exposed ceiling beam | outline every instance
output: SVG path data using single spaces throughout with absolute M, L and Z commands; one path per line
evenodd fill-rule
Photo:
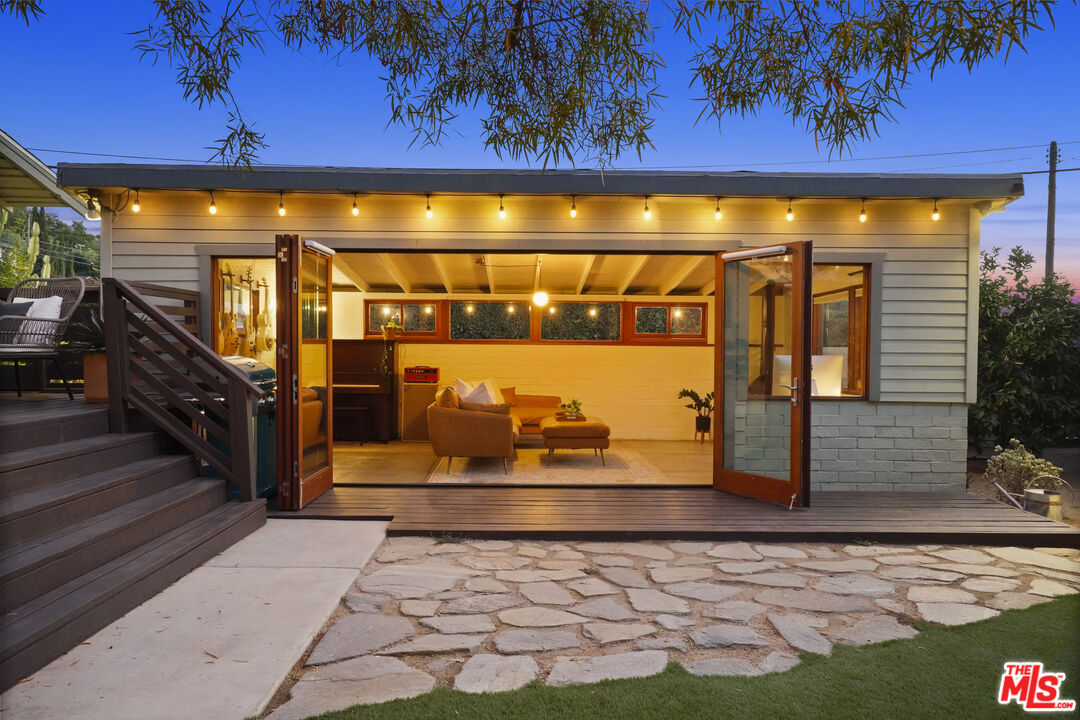
M 709 281 L 698 290 L 697 294 L 704 296 L 712 295 L 715 291 L 715 285 L 716 283 L 715 278 Z
M 700 264 L 706 258 L 700 257 L 691 257 L 679 267 L 671 277 L 659 287 L 659 295 L 664 296 L 669 294 L 683 282 Z
M 391 276 L 394 281 L 401 289 L 405 293 L 413 293 L 413 286 L 400 266 L 389 253 L 378 253 L 377 257 Z
M 495 294 L 494 272 L 494 268 L 489 256 L 483 255 L 481 256 L 481 261 L 484 265 L 486 273 L 489 294 Z
M 444 264 L 440 255 L 434 253 L 429 255 L 439 277 L 441 283 L 444 287 L 446 293 L 451 294 L 454 292 L 452 283 L 448 272 Z
M 595 263 L 596 255 L 584 255 L 583 258 L 584 259 L 583 268 L 576 286 L 576 295 L 582 295 L 584 287 Z
M 624 295 L 638 275 L 650 259 L 649 255 L 644 255 L 636 258 L 627 275 L 623 282 L 620 283 L 617 295 Z
M 366 292 L 370 292 L 370 286 L 348 262 L 341 257 L 343 256 L 339 254 L 334 256 L 334 268 L 338 270 L 361 291 Z

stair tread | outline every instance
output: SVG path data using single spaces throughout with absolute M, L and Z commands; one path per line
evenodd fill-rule
M 199 493 L 218 489 L 224 481 L 220 479 L 192 478 L 167 489 L 147 496 L 11 548 L 0 550 L 0 579 L 43 563 L 50 558 L 68 553 L 90 541 L 122 530 L 125 526 L 146 516 L 166 511 L 169 507 L 181 503 Z
M 61 421 L 66 419 L 98 416 L 107 418 L 108 410 L 107 405 L 93 405 L 85 403 L 72 402 L 65 399 L 63 402 L 56 401 L 22 402 L 4 403 L 3 413 L 0 417 L 0 431 L 13 427 L 24 425 L 29 423 Z
M 3 473 L 78 456 L 91 452 L 97 452 L 143 442 L 156 436 L 149 431 L 139 433 L 109 434 L 98 435 L 4 453 L 0 453 L 0 473 Z
M 6 660 L 9 656 L 108 599 L 124 591 L 138 581 L 215 538 L 224 531 L 253 514 L 264 512 L 264 501 L 241 502 L 229 501 L 209 512 L 76 578 L 6 614 L 0 623 L 0 655 Z M 213 556 L 208 555 L 203 562 Z
M 191 463 L 191 457 L 186 455 L 158 455 L 57 483 L 0 498 L 0 523 L 66 502 L 70 502 L 130 481 L 134 478 L 156 470 L 164 471 L 177 465 Z

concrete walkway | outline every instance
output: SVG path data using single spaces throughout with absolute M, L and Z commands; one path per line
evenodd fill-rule
M 0 714 L 6 720 L 77 718 L 84 720 L 205 720 L 237 720 L 261 713 L 384 538 L 385 522 L 269 520 L 266 526 L 196 570 L 0 697 Z

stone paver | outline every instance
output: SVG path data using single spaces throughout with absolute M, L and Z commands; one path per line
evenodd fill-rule
M 690 634 L 690 638 L 698 648 L 706 649 L 739 645 L 768 646 L 769 642 L 750 627 L 742 625 L 718 624 L 693 630 Z
M 969 548 L 952 549 L 938 550 L 929 552 L 930 555 L 956 563 L 969 564 L 988 564 L 994 562 L 994 557 L 977 549 Z
M 980 575 L 1004 577 L 1016 577 L 1020 575 L 1019 571 L 1013 569 L 991 565 L 966 564 L 956 563 L 942 563 L 935 566 L 935 569 L 946 571 L 952 573 L 958 573 L 962 575 Z
M 757 594 L 754 598 L 756 602 L 764 604 L 811 611 L 844 613 L 845 612 L 874 612 L 874 604 L 868 599 L 856 596 L 844 596 L 819 592 L 815 590 L 794 590 L 777 588 L 765 590 Z
M 774 587 L 801 588 L 805 587 L 808 581 L 806 577 L 802 575 L 792 573 L 770 572 L 758 573 L 739 577 L 739 582 L 744 582 L 759 585 Z
M 758 573 L 779 568 L 786 568 L 785 563 L 772 560 L 763 560 L 761 561 L 731 562 L 725 562 L 717 563 L 716 567 L 721 571 L 728 574 L 736 574 L 740 575 L 747 574 Z
M 413 624 L 407 618 L 368 613 L 356 613 L 342 618 L 332 625 L 312 651 L 306 663 L 308 665 L 318 665 L 370 654 L 379 649 L 401 641 L 414 635 Z
M 524 556 L 537 559 L 546 557 L 549 551 L 542 548 L 523 545 L 517 549 L 517 553 Z
M 755 561 L 762 560 L 763 556 L 751 547 L 750 543 L 726 543 L 714 547 L 705 553 L 713 557 L 735 560 L 740 560 Z
M 671 542 L 667 544 L 674 552 L 689 555 L 697 555 L 705 553 L 713 547 L 715 543 L 707 542 Z
M 529 565 L 532 561 L 528 558 L 517 556 L 511 557 L 463 557 L 458 562 L 464 566 L 479 570 L 515 570 Z
M 655 634 L 658 630 L 655 626 L 645 623 L 590 622 L 584 625 L 583 630 L 585 637 L 594 640 L 603 645 L 610 643 L 636 639 L 648 635 Z
M 1080 562 L 1073 561 L 1062 557 L 1029 549 L 1014 547 L 1003 547 L 1001 548 L 987 548 L 987 552 L 999 558 L 1016 564 L 1029 565 L 1072 573 L 1080 575 Z
M 514 548 L 514 543 L 506 540 L 467 540 L 466 543 L 482 551 L 499 551 L 510 550 Z
M 896 594 L 897 584 L 870 576 L 859 574 L 848 574 L 834 577 L 825 577 L 817 581 L 813 587 L 819 591 L 846 595 L 859 595 L 874 598 L 881 598 Z
M 424 654 L 460 651 L 476 651 L 489 635 L 459 634 L 448 635 L 438 634 L 421 635 L 413 640 L 378 651 L 380 655 Z
M 692 674 L 702 676 L 753 676 L 762 675 L 763 671 L 745 660 L 738 658 L 711 658 L 683 663 L 684 668 Z
M 487 615 L 448 615 L 444 616 L 425 618 L 420 620 L 421 625 L 432 628 L 443 634 L 491 633 L 495 631 L 495 625 Z
M 963 577 L 960 573 L 924 567 L 898 566 L 881 569 L 880 576 L 892 580 L 905 580 L 909 581 L 920 580 L 949 583 Z
M 961 583 L 960 587 L 976 592 L 981 592 L 996 593 L 1014 590 L 1020 583 L 1016 580 L 1001 578 L 978 577 L 969 579 Z
M 836 634 L 834 638 L 846 644 L 855 645 L 865 645 L 895 639 L 914 637 L 919 632 L 914 628 L 901 623 L 893 616 L 876 616 L 859 621 L 854 625 Z
M 709 602 L 719 602 L 735 596 L 742 592 L 742 588 L 731 585 L 695 582 L 683 582 L 664 586 L 663 591 L 669 594 Z
M 587 578 L 589 579 L 575 581 L 567 583 L 567 587 L 585 597 L 618 594 L 620 591 L 607 583 L 596 578 Z
M 464 586 L 466 590 L 478 593 L 506 593 L 510 592 L 510 588 L 506 585 L 490 577 L 477 577 L 466 581 Z
M 598 566 L 603 567 L 633 567 L 634 563 L 632 559 L 620 556 L 606 555 L 598 555 L 593 558 L 594 563 Z
M 682 614 L 690 612 L 690 606 L 686 600 L 652 589 L 630 589 L 626 591 L 632 608 L 640 612 L 651 612 L 671 614 Z
M 465 568 L 439 564 L 423 564 L 419 565 L 393 565 L 380 568 L 371 574 L 360 578 L 358 585 L 367 592 L 384 594 L 399 598 L 422 598 L 432 593 L 451 590 L 458 582 L 485 573 Z
M 593 657 L 575 658 L 558 658 L 546 681 L 548 685 L 559 686 L 595 682 L 602 680 L 651 676 L 662 672 L 668 661 L 668 654 L 662 650 L 645 650 Z
M 687 581 L 696 581 L 711 578 L 713 574 L 712 570 L 706 567 L 690 567 L 659 567 L 650 569 L 649 574 L 654 582 L 661 584 L 670 583 L 677 583 Z
M 475 693 L 507 691 L 517 689 L 527 684 L 539 675 L 539 667 L 533 658 L 518 655 L 509 657 L 492 654 L 478 654 L 471 657 L 463 666 L 454 679 L 454 688 L 466 692 Z
M 1033 594 L 1051 597 L 1066 595 L 1077 594 L 1078 590 L 1067 585 L 1047 579 L 1038 578 L 1031 581 L 1029 592 Z
M 791 669 L 800 663 L 799 657 L 795 653 L 780 651 L 775 651 L 767 656 L 758 666 L 764 673 L 781 672 Z
M 613 567 L 599 569 L 599 574 L 607 580 L 615 584 L 625 588 L 647 588 L 651 587 L 650 582 L 639 572 L 630 568 Z
M 769 614 L 767 618 L 789 645 L 796 649 L 826 655 L 831 654 L 833 644 L 826 638 L 811 627 L 797 619 L 775 614 Z
M 704 617 L 709 618 L 745 622 L 767 610 L 766 606 L 753 602 L 735 600 L 717 604 L 706 608 L 703 612 Z
M 581 643 L 575 632 L 556 630 L 513 629 L 501 632 L 495 636 L 494 643 L 498 652 L 506 654 L 515 654 L 531 652 L 539 652 L 580 647 Z
M 913 586 L 908 590 L 907 599 L 913 602 L 936 603 L 972 603 L 976 602 L 976 596 L 964 590 L 958 588 L 935 586 Z
M 848 560 L 819 560 L 801 561 L 796 563 L 797 567 L 831 573 L 838 572 L 868 572 L 873 571 L 878 567 L 878 563 L 871 560 L 860 558 Z
M 653 560 L 673 560 L 676 554 L 662 545 L 646 543 L 578 543 L 577 548 L 584 552 L 590 552 L 619 555 L 627 555 L 647 558 Z
M 912 554 L 912 549 L 907 547 L 872 545 L 846 545 L 842 547 L 843 552 L 854 557 L 873 557 L 883 555 L 908 554 Z
M 520 627 L 553 627 L 581 623 L 585 623 L 585 618 L 561 610 L 539 607 L 523 607 L 503 611 L 498 614 L 499 620 L 503 623 Z
M 537 604 L 570 605 L 575 602 L 573 596 L 559 584 L 551 581 L 533 583 L 524 583 L 519 586 L 519 591 L 531 602 Z
M 796 559 L 804 559 L 808 557 L 807 553 L 798 549 L 780 545 L 754 545 L 753 549 L 764 557 L 769 558 Z
M 587 617 L 613 621 L 622 621 L 634 619 L 638 617 L 634 612 L 619 604 L 609 597 L 603 597 L 584 602 L 575 606 L 568 608 L 570 612 Z
M 684 653 L 688 651 L 687 643 L 683 640 L 675 637 L 658 637 L 652 636 L 641 638 L 635 641 L 634 648 L 637 650 L 673 650 Z
M 390 600 L 390 596 L 381 594 L 374 594 L 359 592 L 349 592 L 344 599 L 347 606 L 352 612 L 363 613 L 380 613 L 384 605 Z
M 585 577 L 585 573 L 579 570 L 569 569 L 556 569 L 552 570 L 523 570 L 497 571 L 495 576 L 497 580 L 518 583 L 540 582 L 550 580 L 555 581 L 576 579 Z
M 445 604 L 440 611 L 444 614 L 477 614 L 494 612 L 522 605 L 525 601 L 508 594 L 483 594 L 463 597 L 453 600 Z
M 920 614 L 925 620 L 946 625 L 958 625 L 985 619 L 999 614 L 997 610 L 975 605 L 945 602 L 947 603 L 917 603 L 917 607 Z
M 1025 609 L 1033 605 L 1050 601 L 1049 597 L 1017 592 L 1000 592 L 985 603 L 990 607 L 998 610 L 1017 609 Z
M 654 617 L 654 621 L 662 627 L 668 630 L 674 631 L 683 629 L 694 626 L 696 624 L 692 619 L 669 614 L 659 614 Z
M 297 720 L 358 704 L 372 704 L 416 696 L 431 691 L 435 685 L 434 678 L 394 658 L 366 656 L 318 668 L 305 674 L 292 689 L 290 699 L 268 716 L 274 720 Z
M 403 615 L 421 617 L 429 617 L 435 614 L 443 603 L 440 601 L 431 601 L 410 599 L 401 601 L 400 610 Z

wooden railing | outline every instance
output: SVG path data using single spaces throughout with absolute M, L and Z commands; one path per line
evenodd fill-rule
M 102 279 L 101 298 L 106 337 L 109 384 L 109 419 L 112 432 L 128 431 L 127 406 L 132 407 L 228 480 L 238 485 L 240 500 L 249 501 L 255 499 L 254 424 L 255 403 L 263 391 L 240 370 L 226 362 L 202 342 L 171 315 L 186 316 L 187 304 L 166 312 L 128 282 L 114 278 Z M 186 291 L 144 284 L 139 287 L 150 296 L 174 297 Z

